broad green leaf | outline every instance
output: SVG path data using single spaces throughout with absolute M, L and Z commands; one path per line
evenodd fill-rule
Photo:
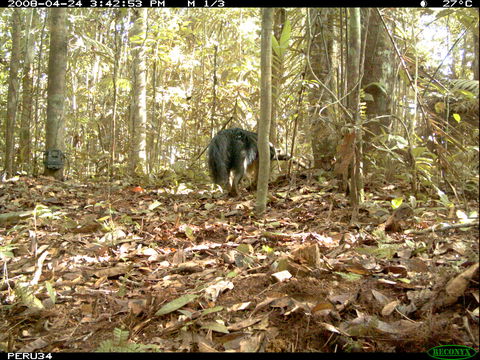
M 273 253 L 274 249 L 266 245 L 262 245 L 262 251 L 268 254 L 269 254 Z
M 413 249 L 415 249 L 416 245 L 417 244 L 413 241 L 406 239 L 405 241 L 405 245 L 410 248 Z
M 191 227 L 187 226 L 185 228 L 185 233 L 187 237 L 191 240 L 194 240 L 195 238 L 194 234 L 193 233 L 193 229 Z
M 148 209 L 151 211 L 162 205 L 162 203 L 158 201 L 154 201 L 153 203 L 149 205 Z
M 393 135 L 389 134 L 387 139 L 389 140 L 387 141 L 394 141 L 395 143 L 395 147 L 402 149 L 407 148 L 409 145 L 407 139 L 404 138 L 404 137 L 397 135 Z
M 227 272 L 226 278 L 233 278 L 237 276 L 238 274 L 236 273 L 238 272 L 232 271 L 228 273 Z
M 412 149 L 412 154 L 415 159 L 419 158 L 421 155 L 425 155 L 424 156 L 428 154 L 430 156 L 431 154 L 427 148 L 425 147 L 416 147 Z
M 350 281 L 355 281 L 359 280 L 364 276 L 360 275 L 351 273 L 333 272 L 340 276 L 344 279 Z
M 16 297 L 17 295 L 21 300 L 22 304 L 26 306 L 30 309 L 43 309 L 44 307 L 41 301 L 34 294 L 32 290 L 24 286 L 19 286 L 15 288 Z
M 475 99 L 476 97 L 477 96 L 473 93 L 467 90 L 461 89 L 463 90 L 458 90 L 454 91 L 457 92 L 466 97 L 470 99 Z
M 226 326 L 223 324 L 216 322 L 211 322 L 204 324 L 202 327 L 202 329 L 206 329 L 214 331 L 223 333 L 228 334 L 229 332 Z
M 455 121 L 456 120 L 459 124 L 461 120 L 461 116 L 459 114 L 455 113 L 452 115 Z
M 51 281 L 46 281 L 45 284 L 47 291 L 48 294 L 53 304 L 57 303 L 56 302 L 56 292 L 53 286 Z
M 212 313 L 218 312 L 223 310 L 225 308 L 222 306 L 218 306 L 214 307 L 206 309 L 202 312 L 202 316 Z
M 216 205 L 213 203 L 206 203 L 204 206 L 206 210 L 210 210 L 214 208 L 215 208 Z
M 286 20 L 281 34 L 279 43 L 281 56 L 283 57 L 288 47 L 289 42 L 291 35 L 291 26 L 289 20 Z
M 159 316 L 170 313 L 176 310 L 193 301 L 199 297 L 199 295 L 189 294 L 182 296 L 170 302 L 165 305 L 154 314 L 157 316 Z
M 12 244 L 8 244 L 4 246 L 0 246 L 0 258 L 1 260 L 5 260 L 7 258 L 13 258 L 14 256 L 13 250 L 16 248 L 17 248 L 17 246 Z
M 454 204 L 450 201 L 448 197 L 444 192 L 437 188 L 437 193 L 440 199 L 440 201 L 445 207 L 449 208 L 454 206 Z
M 377 258 L 386 259 L 391 259 L 399 249 L 399 246 L 395 244 L 384 244 L 377 248 L 371 247 L 357 248 L 357 252 L 361 254 L 366 254 L 371 255 Z
M 279 57 L 280 57 L 280 47 L 278 42 L 274 35 L 272 35 L 272 49 L 276 56 Z
M 285 199 L 287 197 L 288 193 L 286 192 L 277 192 L 276 195 L 280 197 Z
M 454 10 L 449 8 L 450 9 L 443 9 L 437 12 L 436 17 L 438 19 L 448 16 L 454 13 Z
M 392 208 L 395 209 L 396 209 L 401 206 L 403 202 L 403 198 L 397 197 L 399 198 L 395 198 L 391 200 Z
M 241 244 L 237 247 L 237 251 L 238 251 L 244 254 L 248 254 L 253 252 L 253 247 L 249 244 Z
M 192 318 L 193 312 L 189 310 L 187 310 L 179 309 L 178 312 L 190 319 Z

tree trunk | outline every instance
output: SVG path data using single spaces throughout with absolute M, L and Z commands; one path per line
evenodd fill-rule
M 261 215 L 265 212 L 268 192 L 268 185 L 270 165 L 270 159 L 269 136 L 271 116 L 272 94 L 272 41 L 271 39 L 273 27 L 273 8 L 264 8 L 262 12 L 261 54 L 261 88 L 260 120 L 258 126 L 258 140 L 259 166 L 257 187 L 256 214 Z
M 276 126 L 278 113 L 280 112 L 279 105 L 279 100 L 283 81 L 284 63 L 284 56 L 279 56 L 276 54 L 272 54 L 272 61 L 277 65 L 272 67 L 272 104 L 271 117 L 270 136 L 269 140 L 275 147 L 277 144 L 277 131 Z M 282 8 L 274 9 L 274 22 L 273 27 L 274 35 L 278 42 L 280 42 L 286 19 L 286 10 Z
M 20 34 L 21 10 L 16 7 L 13 11 L 11 20 L 12 32 L 12 45 L 10 62 L 9 79 L 7 102 L 7 114 L 5 128 L 6 143 L 5 154 L 5 170 L 7 177 L 11 177 L 14 173 L 14 134 L 16 118 L 19 87 L 19 82 L 18 75 L 20 60 Z
M 474 58 L 472 64 L 473 75 L 474 80 L 479 80 L 479 41 L 478 26 L 477 24 L 473 33 L 473 38 L 474 50 L 473 55 L 474 53 Z
M 146 158 L 146 83 L 145 43 L 146 32 L 147 8 L 135 9 L 133 18 L 134 24 L 131 33 L 131 37 L 134 67 L 133 76 L 133 83 L 132 126 L 132 142 L 129 165 L 132 172 L 142 176 L 145 172 Z
M 64 116 L 65 82 L 67 59 L 67 55 L 68 33 L 65 8 L 50 9 L 50 51 L 48 67 L 48 86 L 47 90 L 48 94 L 47 107 L 46 138 L 46 151 L 49 152 L 58 150 L 63 153 L 65 151 L 64 126 L 65 121 Z M 53 177 L 58 180 L 63 180 L 63 157 L 60 164 L 58 162 L 56 167 L 50 167 L 45 164 L 45 175 Z
M 32 75 L 33 69 L 32 64 L 34 45 L 34 35 L 33 31 L 38 17 L 36 8 L 31 10 L 27 18 L 27 25 L 25 31 L 26 35 L 25 48 L 25 57 L 23 75 L 22 109 L 21 116 L 19 144 L 19 152 L 18 163 L 25 171 L 29 166 L 31 155 L 31 139 L 30 128 L 32 120 L 33 106 L 33 100 L 34 96 L 33 91 L 33 79 Z
M 307 29 L 307 36 L 309 40 L 309 48 L 308 52 L 309 62 L 311 66 L 307 67 L 307 80 L 311 82 L 320 82 L 326 86 L 330 85 L 329 78 L 333 75 L 330 58 L 333 47 L 333 21 L 334 9 L 309 9 L 309 26 Z M 319 114 L 320 108 L 324 106 L 331 98 L 322 85 L 311 88 L 308 99 L 310 104 L 308 113 L 311 138 L 312 153 L 314 161 L 314 168 L 320 168 L 326 170 L 330 170 L 335 154 L 338 137 L 334 122 L 331 118 L 332 109 L 328 108 Z
M 122 46 L 120 30 L 118 28 L 119 24 L 121 21 L 121 12 L 118 8 L 115 13 L 115 25 L 114 46 L 115 54 L 114 52 L 113 75 L 113 89 L 112 110 L 111 127 L 110 132 L 111 140 L 110 147 L 109 170 L 109 178 L 112 179 L 114 175 L 114 167 L 116 156 L 116 148 L 117 126 L 117 106 L 118 86 L 117 84 L 120 61 Z
M 361 71 L 360 67 L 361 61 L 361 33 L 360 8 L 351 8 L 349 19 L 349 33 L 347 65 L 348 83 L 348 95 L 347 99 L 348 107 L 352 114 L 356 130 L 353 144 L 353 149 L 354 153 L 350 179 L 350 196 L 352 208 L 352 216 L 351 221 L 356 223 L 358 215 L 358 209 L 361 198 L 361 194 L 363 191 L 361 184 L 361 165 L 362 163 L 360 146 L 362 142 L 361 137 L 361 132 L 358 128 L 360 121 L 360 113 L 359 109 L 360 99 L 360 75 Z
M 40 170 L 39 159 L 35 154 L 39 147 L 40 137 L 41 139 L 40 131 L 41 125 L 39 120 L 40 104 L 39 100 L 40 96 L 39 96 L 41 89 L 41 83 L 40 78 L 44 68 L 43 63 L 44 65 L 44 42 L 45 34 L 48 22 L 48 16 L 43 16 L 42 28 L 39 35 L 38 54 L 36 61 L 36 65 L 34 93 L 33 120 L 33 149 L 34 153 L 33 160 L 33 168 L 32 175 L 37 176 Z M 48 10 L 43 10 L 43 14 L 46 14 Z
M 370 119 L 378 116 L 390 114 L 390 101 L 393 90 L 394 63 L 392 45 L 386 33 L 385 29 L 377 11 L 369 9 L 364 9 L 365 18 L 369 17 L 365 36 L 367 36 L 365 48 L 365 56 L 364 75 L 362 81 L 362 86 L 365 92 L 372 96 L 367 98 L 367 117 Z M 375 135 L 380 134 L 382 129 L 386 132 L 391 120 L 387 116 L 376 121 L 369 122 L 367 128 L 365 139 L 367 141 Z

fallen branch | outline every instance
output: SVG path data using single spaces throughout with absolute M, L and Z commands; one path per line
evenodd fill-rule
M 447 231 L 451 229 L 464 228 L 472 227 L 476 226 L 477 227 L 479 226 L 479 222 L 474 222 L 472 223 L 459 224 L 455 224 L 447 225 L 437 224 L 427 229 L 426 229 L 419 231 L 410 231 L 408 230 L 404 232 L 407 234 L 412 234 L 416 235 L 423 234 L 431 232 L 442 232 Z

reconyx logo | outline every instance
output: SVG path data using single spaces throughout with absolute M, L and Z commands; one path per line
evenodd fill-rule
M 476 355 L 478 351 L 474 349 L 467 346 L 459 345 L 446 345 L 442 346 L 439 346 L 432 348 L 427 351 L 427 354 L 433 358 L 443 360 L 455 359 L 456 360 L 467 359 L 472 357 Z

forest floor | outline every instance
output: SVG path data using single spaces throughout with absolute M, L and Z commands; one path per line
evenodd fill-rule
M 254 217 L 255 195 L 243 189 L 239 198 L 226 198 L 207 186 L 192 188 L 180 183 L 175 189 L 133 186 L 121 182 L 101 183 L 58 182 L 50 179 L 21 177 L 0 184 L 0 350 L 22 352 L 158 351 L 192 352 L 297 351 L 342 352 L 425 352 L 436 346 L 448 344 L 464 345 L 477 349 L 479 345 L 478 224 L 461 227 L 457 224 L 468 222 L 466 209 L 448 208 L 427 195 L 412 208 L 403 206 L 394 213 L 390 201 L 409 192 L 407 186 L 387 185 L 367 189 L 368 198 L 362 207 L 356 224 L 350 224 L 351 209 L 348 200 L 334 181 L 316 182 L 313 176 L 302 176 L 294 183 L 281 180 L 271 184 L 268 211 L 262 219 Z M 470 210 L 478 211 L 478 201 L 468 202 Z

